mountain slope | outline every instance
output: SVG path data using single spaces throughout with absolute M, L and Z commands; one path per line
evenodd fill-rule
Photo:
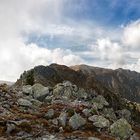
M 96 80 L 100 82 L 104 85 L 109 89 L 114 92 L 114 93 L 119 94 L 123 97 L 131 101 L 138 102 L 140 103 L 140 73 L 138 73 L 134 71 L 127 70 L 121 69 L 112 70 L 110 69 L 106 69 L 95 67 L 84 65 L 78 65 L 76 66 L 72 66 L 71 68 L 76 71 L 80 71 L 86 75 L 93 76 Z

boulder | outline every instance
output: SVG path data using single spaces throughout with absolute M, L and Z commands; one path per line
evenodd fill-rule
M 79 99 L 86 99 L 88 95 L 85 91 L 85 90 L 81 88 L 74 94 L 76 94 L 76 98 Z
M 90 117 L 89 116 L 88 120 L 93 122 L 93 125 L 99 128 L 102 128 L 109 127 L 110 123 L 109 120 L 100 115 L 94 115 Z
M 118 110 L 117 113 L 119 117 L 119 118 L 123 118 L 127 120 L 129 123 L 131 120 L 131 112 L 129 110 L 125 109 L 121 110 Z
M 125 140 L 129 138 L 133 132 L 133 131 L 130 124 L 128 123 L 126 119 L 122 118 L 113 123 L 110 127 L 111 134 L 116 137 L 122 140 Z
M 106 100 L 102 95 L 98 95 L 98 96 L 92 99 L 92 102 L 94 106 L 98 109 L 102 109 L 104 106 L 108 106 L 109 104 Z
M 61 113 L 58 119 L 60 124 L 64 127 L 66 126 L 67 117 L 67 113 L 65 112 L 61 112 Z
M 18 98 L 18 103 L 20 106 L 27 107 L 31 107 L 32 105 L 32 104 L 29 100 L 21 98 L 19 100 Z
M 32 95 L 32 86 L 30 85 L 26 85 L 22 87 L 22 90 L 23 94 L 28 95 Z
M 32 87 L 33 97 L 38 100 L 40 101 L 44 101 L 45 98 L 48 94 L 49 96 L 49 88 L 48 87 L 44 87 L 43 85 L 36 83 L 38 84 L 34 84 Z
M 70 118 L 69 122 L 69 126 L 73 127 L 71 128 L 75 130 L 76 130 L 82 126 L 86 124 L 86 120 L 78 114 L 76 113 Z
M 86 108 L 87 109 L 83 109 L 82 113 L 87 117 L 91 116 L 91 110 Z
M 103 115 L 110 120 L 114 122 L 114 120 L 115 122 L 117 118 L 115 113 L 113 109 L 114 108 L 104 108 L 102 112 Z

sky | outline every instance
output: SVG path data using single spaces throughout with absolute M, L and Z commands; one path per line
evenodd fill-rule
M 16 81 L 22 72 L 38 65 L 44 65 L 46 66 L 53 63 L 63 64 L 69 66 L 74 65 L 85 64 L 93 66 L 116 69 L 119 68 L 123 68 L 133 70 L 140 72 L 140 4 L 140 0 L 65 0 L 0 0 L 0 80 Z

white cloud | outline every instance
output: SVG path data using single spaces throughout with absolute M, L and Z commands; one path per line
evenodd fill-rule
M 39 1 L 29 0 L 20 0 L 22 1 L 16 0 L 1 0 L 0 3 L 0 67 L 1 65 L 0 74 L 0 80 L 6 80 L 15 81 L 23 71 L 31 68 L 37 65 L 47 65 L 51 63 L 51 62 L 64 64 L 68 65 L 72 65 L 76 63 L 79 63 L 83 61 L 80 57 L 75 55 L 69 50 L 62 49 L 58 48 L 52 50 L 48 48 L 42 48 L 33 43 L 28 45 L 24 43 L 24 36 L 21 34 L 25 32 L 28 33 L 33 32 L 37 32 L 41 34 L 43 33 L 47 33 L 51 35 L 60 35 L 71 34 L 73 28 L 66 26 L 58 26 L 61 19 L 61 11 L 63 3 L 63 0 L 43 0 Z
M 129 48 L 134 50 L 139 49 L 140 51 L 140 20 L 136 20 L 138 21 L 135 21 L 129 24 L 125 27 L 124 27 L 123 42 L 125 46 L 129 47 Z
M 108 38 L 104 38 L 102 39 L 98 39 L 95 45 L 94 43 L 91 47 L 94 54 L 95 56 L 96 54 L 96 58 L 98 55 L 98 59 L 99 59 L 105 63 L 105 64 L 110 63 L 112 67 L 113 68 L 122 67 L 124 65 L 123 50 L 121 46 L 119 46 L 121 45 L 115 42 L 113 42 Z
M 52 50 L 50 50 L 46 48 L 41 48 L 34 44 L 25 45 L 20 38 L 18 41 L 17 38 L 14 40 L 10 40 L 7 42 L 0 43 L 0 50 L 1 48 L 0 55 L 1 57 L 0 62 L 0 66 L 2 66 L 0 70 L 0 79 L 3 80 L 8 80 L 13 81 L 17 79 L 21 73 L 25 70 L 27 70 L 37 65 L 47 65 L 53 62 L 53 63 L 57 63 L 61 64 L 70 65 L 79 64 L 83 62 L 83 61 L 80 57 L 73 54 L 72 53 L 70 50 L 63 50 L 59 48 Z

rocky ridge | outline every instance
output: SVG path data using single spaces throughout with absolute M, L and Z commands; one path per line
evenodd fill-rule
M 55 84 L 54 86 L 44 86 L 39 83 L 35 83 L 32 85 L 24 85 L 20 88 L 10 88 L 6 85 L 1 85 L 0 88 L 0 138 L 4 140 L 62 140 L 113 140 L 117 139 L 124 140 L 130 139 L 131 140 L 136 140 L 140 139 L 140 130 L 137 122 L 133 119 L 131 109 L 123 107 L 124 108 L 112 108 L 112 104 L 107 101 L 107 98 L 102 95 L 94 89 L 90 90 L 86 90 L 83 88 L 78 86 L 71 82 L 67 81 L 63 81 L 63 82 Z

